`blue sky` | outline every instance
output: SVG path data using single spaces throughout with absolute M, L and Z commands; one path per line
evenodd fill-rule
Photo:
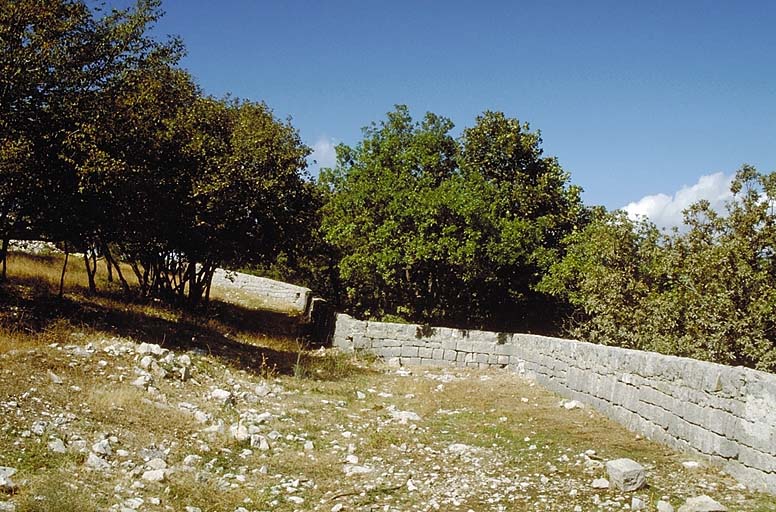
M 677 201 L 677 190 L 692 198 L 702 194 L 700 177 L 723 173 L 705 184 L 717 188 L 745 161 L 765 171 L 776 171 L 776 1 L 538 1 L 512 2 L 416 1 L 168 0 L 163 5 L 167 14 L 158 26 L 159 33 L 181 35 L 189 51 L 183 63 L 207 93 L 219 96 L 229 92 L 238 97 L 265 101 L 280 118 L 290 116 L 306 144 L 317 148 L 316 156 L 326 163 L 332 142 L 358 143 L 363 125 L 380 120 L 397 103 L 408 104 L 417 119 L 429 110 L 453 119 L 457 134 L 485 109 L 500 110 L 541 130 L 546 154 L 557 156 L 576 184 L 585 188 L 585 202 L 616 208 L 662 192 L 662 203 Z M 126 4 L 128 0 L 116 0 L 108 5 Z

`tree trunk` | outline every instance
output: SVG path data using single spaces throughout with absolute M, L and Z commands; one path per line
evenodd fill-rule
M 65 275 L 68 262 L 69 254 L 69 247 L 66 242 L 64 246 L 65 252 L 65 256 L 60 281 L 58 297 L 61 298 L 63 297 Z
M 9 243 L 9 239 L 5 236 L 2 240 L 2 247 L 0 250 L 0 257 L 2 260 L 2 273 L 0 276 L 0 281 L 5 281 L 7 278 L 7 256 Z
M 118 262 L 114 259 L 107 244 L 105 244 L 104 249 L 106 264 L 108 268 L 109 276 L 109 281 L 112 274 L 110 269 L 115 266 L 116 273 L 123 288 L 125 293 L 128 295 L 130 294 L 130 288 L 128 283 L 124 277 Z
M 85 266 L 88 278 L 88 283 L 89 293 L 92 294 L 96 293 L 95 273 L 96 269 L 93 269 L 90 260 L 89 253 L 88 249 L 84 249 L 84 256 Z

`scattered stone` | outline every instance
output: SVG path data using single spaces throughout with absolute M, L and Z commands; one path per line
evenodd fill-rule
M 344 505 L 341 503 L 337 503 L 331 508 L 330 512 L 340 512 L 344 509 Z
M 356 398 L 359 400 L 363 400 L 366 398 L 366 394 L 360 391 L 356 391 Z
M 305 502 L 304 498 L 297 496 L 288 496 L 286 499 L 290 502 L 299 505 L 303 504 Z
M 230 426 L 230 433 L 233 438 L 238 442 L 242 442 L 246 441 L 250 439 L 250 434 L 247 427 L 240 423 L 235 423 Z
M 145 471 L 142 475 L 142 479 L 149 482 L 161 482 L 165 481 L 166 477 L 166 471 L 163 469 L 156 469 L 152 470 Z
M 609 481 L 607 479 L 603 478 L 597 478 L 599 479 L 594 479 L 592 483 L 592 488 L 597 489 L 608 489 L 610 485 Z
M 16 474 L 17 470 L 14 467 L 0 466 L 0 491 L 7 493 L 12 493 L 16 491 L 17 485 L 12 481 L 10 477 Z
M 684 461 L 683 463 L 682 461 L 682 466 L 688 469 L 696 469 L 700 467 L 700 464 L 696 461 Z
M 270 446 L 268 442 L 266 437 L 262 435 L 255 434 L 251 435 L 250 442 L 250 446 L 258 449 L 262 451 L 266 451 L 270 450 Z
M 167 468 L 167 463 L 161 458 L 155 457 L 157 458 L 153 458 L 146 463 L 146 467 L 150 470 L 162 470 Z
M 227 390 L 217 388 L 212 390 L 210 394 L 211 399 L 221 403 L 221 404 L 225 405 L 229 404 L 233 402 L 233 396 L 231 392 Z
M 411 411 L 389 410 L 390 414 L 393 420 L 394 420 L 401 424 L 406 424 L 410 422 L 417 422 L 421 421 L 420 416 L 416 413 Z
M 358 475 L 372 473 L 373 469 L 367 466 L 358 465 L 352 464 L 346 464 L 343 469 L 344 473 L 348 476 Z
M 660 512 L 674 512 L 674 507 L 668 502 L 663 500 L 659 500 L 656 505 L 657 511 Z
M 47 373 L 52 383 L 55 384 L 60 385 L 64 383 L 63 379 L 50 370 L 48 370 Z
M 100 471 L 106 470 L 110 468 L 110 464 L 105 460 L 93 452 L 90 452 L 85 463 L 87 467 L 93 470 Z
M 155 360 L 152 356 L 148 355 L 147 355 L 143 357 L 142 357 L 139 363 L 140 367 L 145 370 L 147 370 L 151 369 L 152 365 L 154 365 L 156 361 Z
M 50 452 L 57 453 L 61 454 L 66 452 L 66 448 L 62 440 L 57 438 L 52 438 L 48 443 L 48 448 Z
M 47 426 L 48 426 L 47 422 L 43 421 L 35 421 L 32 426 L 30 430 L 33 434 L 40 436 L 45 432 Z
M 304 446 L 304 450 L 306 451 L 310 451 L 314 450 L 314 444 L 313 442 L 308 440 L 309 441 L 305 441 Z
M 110 456 L 113 452 L 109 439 L 104 439 L 92 445 L 92 451 L 97 454 L 102 455 Z
M 0 512 L 16 512 L 16 504 L 10 501 L 2 501 L 4 502 L 0 502 Z
M 185 512 L 202 512 L 202 511 L 199 507 L 189 506 L 185 506 L 184 509 Z
M 644 510 L 647 508 L 647 504 L 641 497 L 633 496 L 631 502 L 631 510 L 635 511 L 639 511 Z
M 561 406 L 568 410 L 576 409 L 580 408 L 584 408 L 584 404 L 576 400 L 572 400 L 568 401 L 561 402 Z
M 183 367 L 187 368 L 191 366 L 192 362 L 190 356 L 186 354 L 182 354 L 177 357 L 177 364 Z
M 706 495 L 702 495 L 697 497 L 689 498 L 678 510 L 678 512 L 726 512 L 728 508 L 714 500 L 710 497 Z
M 156 344 L 150 344 L 144 342 L 137 347 L 136 352 L 141 355 L 148 355 L 150 354 L 160 356 L 167 350 Z
M 646 484 L 646 473 L 644 467 L 631 459 L 623 458 L 606 462 L 606 469 L 610 480 L 614 486 L 626 492 L 638 490 Z
M 130 383 L 132 386 L 140 388 L 145 388 L 149 385 L 151 381 L 151 377 L 148 375 L 141 375 Z

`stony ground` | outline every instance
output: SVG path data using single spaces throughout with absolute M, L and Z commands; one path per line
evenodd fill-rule
M 215 305 L 206 321 L 158 304 L 133 304 L 113 296 L 107 283 L 99 282 L 109 293 L 89 297 L 82 288 L 83 276 L 68 274 L 65 299 L 52 296 L 59 283 L 59 260 L 16 255 L 10 263 L 11 281 L 0 289 L 0 512 L 178 511 L 183 512 L 308 511 L 516 511 L 707 510 L 776 511 L 776 499 L 747 490 L 716 468 L 642 439 L 579 404 L 567 402 L 508 372 L 394 368 L 326 350 L 305 352 L 295 341 L 271 336 L 261 329 L 272 319 L 240 308 Z M 631 493 L 618 490 L 605 467 L 608 460 L 630 458 L 645 467 L 647 486 Z M 705 496 L 722 506 L 687 506 L 685 502 Z
M 773 501 L 749 491 L 714 469 L 638 438 L 577 404 L 561 404 L 558 398 L 508 373 L 391 369 L 325 352 L 307 358 L 295 376 L 279 376 L 262 364 L 258 349 L 256 371 L 239 370 L 200 350 L 174 353 L 159 346 L 72 332 L 67 339 L 45 345 L 6 350 L 0 357 L 0 407 L 2 414 L 0 465 L 17 469 L 4 496 L 0 494 L 0 510 L 234 511 L 285 510 L 627 510 L 634 506 L 654 511 L 659 499 L 678 507 L 688 498 L 706 494 L 733 510 L 772 510 Z M 604 461 L 627 456 L 647 467 L 648 487 L 628 494 L 606 486 Z

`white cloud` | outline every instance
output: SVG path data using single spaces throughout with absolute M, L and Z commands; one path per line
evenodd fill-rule
M 664 228 L 670 228 L 681 225 L 683 221 L 683 210 L 699 200 L 704 199 L 709 201 L 713 209 L 719 212 L 724 210 L 725 203 L 733 197 L 729 187 L 734 176 L 720 172 L 713 174 L 701 176 L 697 182 L 690 186 L 684 186 L 671 196 L 663 193 L 645 196 L 638 201 L 630 203 L 623 208 L 632 220 L 642 216 L 647 217 L 659 227 Z
M 338 142 L 337 140 L 326 136 L 321 136 L 312 146 L 313 151 L 309 158 L 312 171 L 316 174 L 322 168 L 335 166 L 336 161 L 336 151 L 335 149 Z

